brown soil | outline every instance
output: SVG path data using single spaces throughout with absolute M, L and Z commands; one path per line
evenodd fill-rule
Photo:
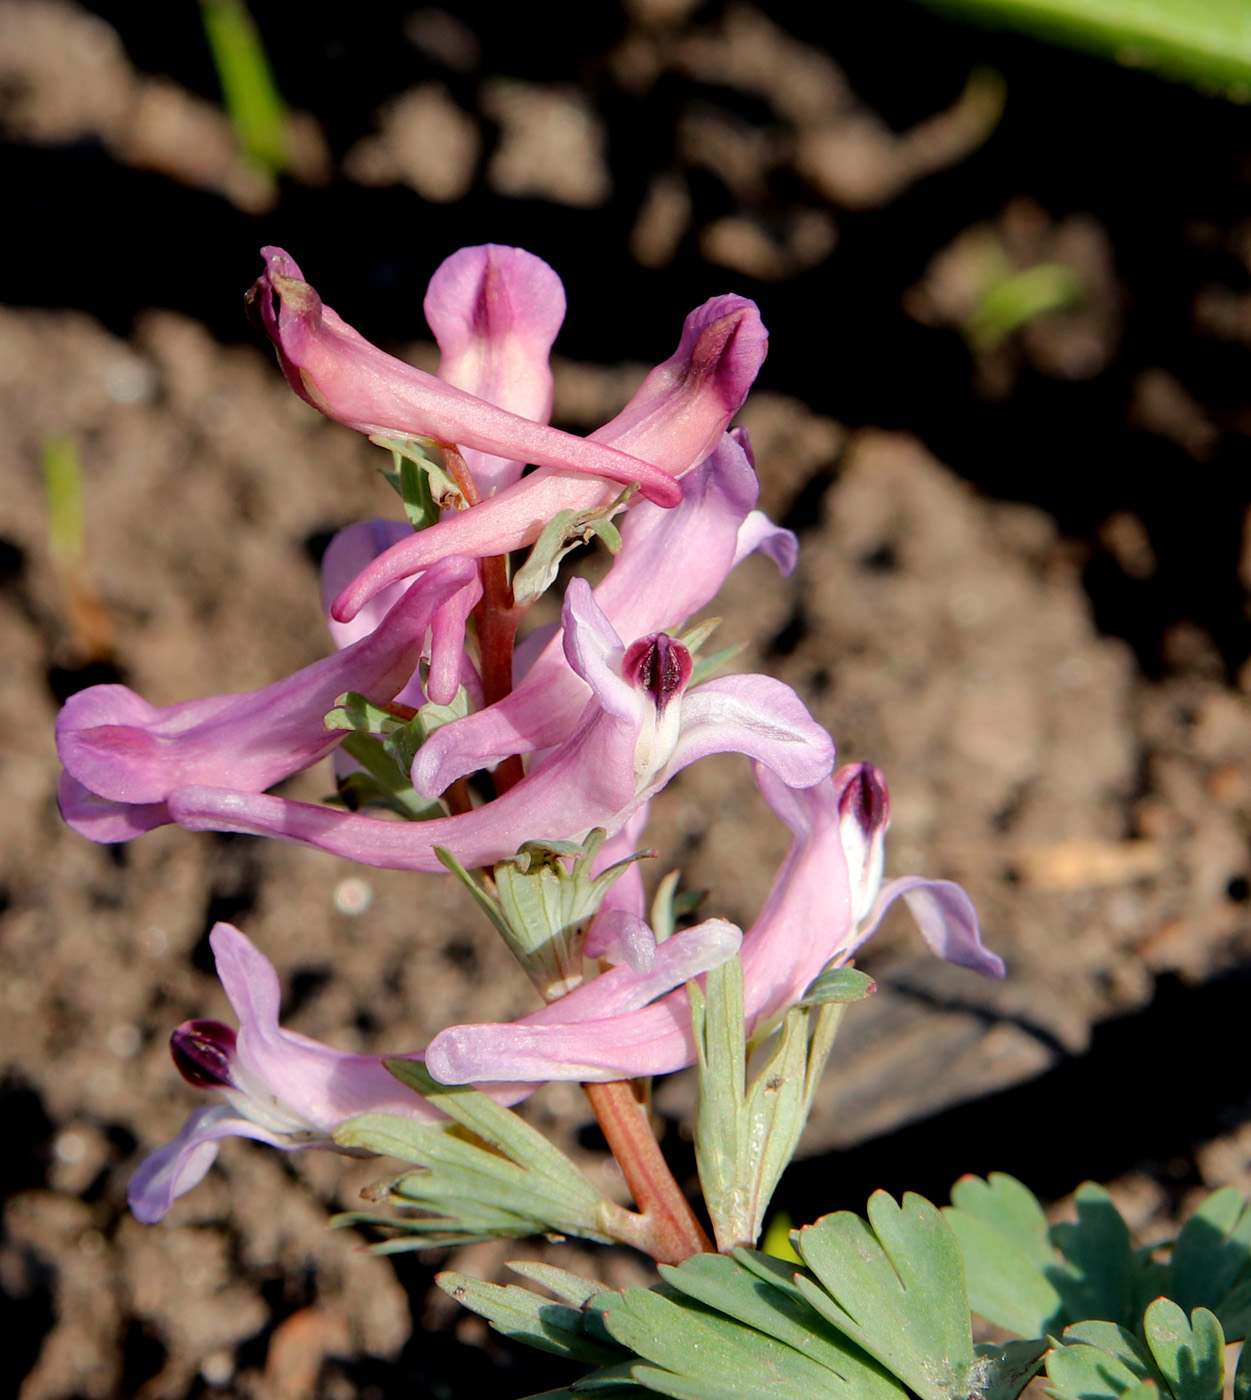
M 140 1157 L 178 1128 L 193 1100 L 165 1050 L 169 1029 L 187 1017 L 227 1015 L 205 940 L 214 919 L 236 921 L 279 966 L 292 1029 L 359 1051 L 407 1050 L 452 1021 L 511 1018 L 533 1004 L 525 980 L 463 894 L 441 879 L 368 871 L 294 847 L 162 829 L 123 849 L 92 846 L 63 827 L 54 808 L 56 698 L 115 671 L 154 703 L 262 685 L 326 653 L 314 558 L 330 531 L 395 507 L 369 446 L 297 402 L 260 349 L 222 346 L 201 324 L 169 311 L 146 312 L 124 340 L 81 311 L 0 310 L 0 610 L 2 757 L 0 978 L 6 1121 L 10 1132 L 0 1281 L 20 1326 L 8 1392 L 27 1400 L 242 1393 L 273 1397 L 441 1394 L 476 1385 L 518 1393 L 562 1383 L 565 1374 L 500 1346 L 429 1287 L 428 1266 L 370 1257 L 354 1234 L 325 1230 L 326 1214 L 353 1204 L 378 1166 L 228 1141 L 211 1176 L 157 1227 L 140 1227 L 125 1210 L 125 1182 Z M 1097 544 L 1075 545 L 1042 508 L 984 497 L 906 434 L 843 427 L 795 400 L 760 391 L 747 405 L 766 509 L 802 529 L 801 568 L 782 584 L 765 560 L 748 560 L 716 603 L 723 643 L 746 642 L 740 668 L 770 670 L 798 688 L 846 758 L 880 763 L 893 790 L 892 872 L 956 877 L 970 890 L 1010 977 L 989 984 L 930 959 L 904 916 L 893 916 L 862 959 L 881 991 L 851 1014 L 813 1117 L 797 1201 L 820 1179 L 818 1209 L 860 1205 L 840 1182 L 857 1146 L 944 1112 L 1071 1066 L 1108 1022 L 1145 1012 L 1164 977 L 1210 989 L 1251 955 L 1247 841 L 1251 810 L 1251 705 L 1201 627 L 1176 621 L 1163 633 L 1161 675 L 1146 677 L 1127 643 L 1097 631 L 1084 582 L 1093 548 L 1134 579 L 1154 574 L 1152 542 L 1132 508 L 1108 517 Z M 972 88 L 924 137 L 894 134 L 855 102 L 832 61 L 732 7 L 722 28 L 684 32 L 682 7 L 634 5 L 635 27 L 611 57 L 612 80 L 631 93 L 674 73 L 753 94 L 741 47 L 809 76 L 791 90 L 799 142 L 752 142 L 727 114 L 687 109 L 679 145 L 684 172 L 649 184 L 631 243 L 640 263 L 661 268 L 691 236 L 725 266 L 781 281 L 828 256 L 836 231 L 830 211 L 788 207 L 760 234 L 764 178 L 816 161 L 822 197 L 855 211 L 962 157 L 982 139 L 994 91 Z M 746 925 L 759 907 L 786 839 L 733 759 L 692 768 L 659 799 L 650 839 L 717 912 Z M 15 20 L 29 7 L 96 76 L 68 112 L 63 68 L 40 80 L 29 62 L 11 140 L 62 143 L 94 131 L 124 161 L 135 142 L 135 74 L 109 36 L 70 5 L 9 6 L 0 31 L 48 55 Z M 1198 1127 L 1128 1143 L 1105 1172 L 1144 1231 L 1184 1203 L 1184 1188 L 1231 1181 L 1248 1190 L 1251 1147 L 1228 1093 Z M 1023 366 L 1064 377 L 1076 342 L 1116 354 L 1119 306 L 1100 234 L 1078 229 L 1101 278 L 1095 327 L 1059 316 L 979 365 L 982 391 L 1009 397 Z M 432 174 L 404 121 L 469 119 L 431 93 L 384 110 L 344 168 L 365 184 L 408 183 L 432 200 L 458 195 L 464 170 Z M 496 84 L 490 102 L 510 138 L 481 176 L 497 192 L 535 195 L 522 147 L 562 103 L 581 112 L 579 160 L 602 161 L 591 118 L 559 85 L 539 97 Z M 40 463 L 49 443 L 68 434 L 81 454 L 88 554 L 80 567 L 53 561 Z M 1222 432 L 1165 369 L 1135 380 L 1135 426 L 1206 460 Z M 597 425 L 629 396 L 638 368 L 560 361 L 556 418 L 577 431 Z M 610 1190 L 621 1191 L 575 1088 L 554 1085 L 530 1109 Z M 736 210 L 695 230 L 683 180 L 702 167 L 738 191 Z M 259 197 L 229 160 L 211 177 L 179 169 L 154 135 L 146 164 L 254 207 Z M 550 1255 L 620 1285 L 647 1277 L 637 1259 L 545 1244 Z M 472 33 L 420 11 L 421 42 L 473 65 Z M 658 1091 L 678 1161 L 694 1085 L 680 1074 Z M 927 1183 L 936 1137 L 902 1138 L 901 1184 Z M 460 1250 L 450 1266 L 490 1276 L 529 1245 Z M 1063 1105 L 1054 1097 L 1005 1153 L 1039 1155 Z M 963 1166 L 1002 1165 L 986 1120 L 966 1132 Z M 1180 1000 L 1162 1026 L 1163 1056 L 1186 1053 Z M 315 800 L 332 786 L 327 770 L 304 774 L 285 790 Z M 1045 1175 L 1056 1196 L 1080 1179 L 1064 1167 Z M 1069 234 L 1030 226 L 1052 255 Z

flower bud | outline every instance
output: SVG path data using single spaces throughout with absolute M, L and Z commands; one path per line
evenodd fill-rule
M 183 1078 L 194 1087 L 211 1089 L 232 1087 L 231 1064 L 236 1050 L 236 1031 L 229 1026 L 212 1020 L 190 1020 L 176 1028 L 170 1037 L 170 1051 L 175 1064 Z

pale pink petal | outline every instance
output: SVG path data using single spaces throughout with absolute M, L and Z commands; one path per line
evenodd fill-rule
M 392 545 L 413 534 L 412 526 L 399 520 L 371 519 L 353 524 L 337 532 L 328 545 L 321 564 L 321 594 L 331 636 L 337 647 L 344 648 L 370 634 L 405 591 L 401 582 L 381 591 L 350 623 L 340 623 L 330 616 L 330 606 L 336 596 L 371 562 Z
M 764 356 L 767 338 L 753 303 L 729 295 L 711 300 L 688 317 L 677 352 L 651 372 L 621 414 L 591 435 L 587 442 L 621 444 L 675 477 L 681 477 L 709 456 L 719 445 L 729 421 L 741 405 Z M 334 616 L 348 621 L 381 587 L 426 567 L 447 552 L 475 556 L 505 553 L 534 542 L 547 522 L 562 509 L 589 510 L 607 505 L 617 493 L 611 488 L 539 470 L 475 509 L 441 523 L 394 547 L 335 601 Z M 677 502 L 646 491 L 659 505 L 672 506 Z
M 344 691 L 359 690 L 378 703 L 388 702 L 413 676 L 433 613 L 459 591 L 480 592 L 476 566 L 470 561 L 450 558 L 409 591 L 372 634 L 336 654 L 262 690 L 154 707 L 123 685 L 96 686 L 71 696 L 57 720 L 57 746 L 68 773 L 94 794 L 129 804 L 159 804 L 174 788 L 197 783 L 259 791 L 319 760 L 342 736 L 324 729 L 324 717 Z
M 146 804 L 129 804 L 98 797 L 64 771 L 59 778 L 57 800 L 62 817 L 71 828 L 88 839 L 103 844 L 122 843 L 173 821 L 165 802 Z
M 680 738 L 666 769 L 666 777 L 711 753 L 733 752 L 744 754 L 765 764 L 789 787 L 806 788 L 828 776 L 834 761 L 834 746 L 828 734 L 814 721 L 792 688 L 773 678 L 759 675 L 735 675 L 707 682 L 686 693 L 682 699 Z
M 387 1072 L 379 1057 L 342 1052 L 279 1027 L 280 986 L 272 965 L 237 928 L 218 922 L 209 936 L 219 976 L 239 1020 L 238 1057 L 283 1109 L 329 1136 L 344 1120 L 365 1112 L 388 1112 L 419 1121 L 435 1121 L 442 1116 Z M 421 1059 L 420 1054 L 402 1057 Z
M 599 911 L 588 931 L 584 946 L 585 956 L 615 965 L 624 963 L 635 973 L 644 975 L 654 968 L 657 945 L 656 936 L 643 919 L 623 909 L 616 908 Z
M 624 484 L 638 481 L 645 496 L 663 504 L 677 504 L 682 491 L 667 471 L 602 443 L 575 437 L 516 415 L 454 387 L 377 349 L 324 304 L 290 257 L 280 249 L 265 248 L 266 270 L 249 294 L 249 305 L 274 343 L 289 384 L 302 398 L 331 418 L 364 433 L 422 436 L 564 472 L 578 472 Z
M 550 421 L 553 385 L 548 355 L 565 316 L 566 302 L 561 280 L 545 262 L 520 248 L 487 245 L 462 249 L 447 258 L 431 279 L 425 301 L 426 318 L 442 351 L 439 379 L 520 416 L 543 424 Z M 467 449 L 465 458 L 483 496 L 490 496 L 519 479 L 524 462 Z
M 132 1212 L 142 1224 L 156 1223 L 165 1215 L 176 1198 L 188 1192 L 202 1180 L 216 1159 L 219 1139 L 229 1136 L 240 1136 L 283 1146 L 274 1136 L 239 1114 L 228 1103 L 216 1102 L 192 1113 L 176 1137 L 147 1156 L 136 1170 L 129 1184 L 128 1197 Z
M 991 978 L 1002 978 L 1007 973 L 1003 960 L 984 946 L 975 908 L 964 890 L 953 882 L 915 877 L 905 877 L 884 883 L 857 941 L 862 942 L 875 931 L 889 906 L 901 896 L 905 899 L 930 950 L 944 960 Z
M 625 965 L 614 968 L 517 1023 L 454 1026 L 438 1034 L 427 1049 L 427 1068 L 444 1083 L 466 1082 L 476 1064 L 491 1064 L 493 1077 L 503 1080 L 534 1078 L 524 1069 L 541 1065 L 544 1079 L 600 1080 L 670 1072 L 693 1059 L 685 992 L 678 991 L 651 1005 L 656 998 L 733 957 L 743 938 L 736 926 L 716 919 L 679 933 L 657 947 L 651 971 L 641 975 Z
M 736 566 L 752 553 L 762 552 L 773 561 L 784 576 L 790 576 L 798 561 L 799 542 L 797 536 L 791 531 L 774 525 L 763 512 L 754 510 L 745 519 L 738 533 L 735 555 L 732 566 Z

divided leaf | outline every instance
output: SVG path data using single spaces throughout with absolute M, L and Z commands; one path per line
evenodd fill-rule
M 335 1223 L 385 1225 L 402 1235 L 378 1247 L 380 1253 L 494 1237 L 512 1237 L 553 1231 L 608 1242 L 615 1237 L 606 1228 L 620 1209 L 606 1200 L 563 1154 L 520 1117 L 475 1089 L 438 1084 L 418 1061 L 389 1060 L 385 1067 L 449 1117 L 450 1123 L 421 1123 L 384 1113 L 364 1114 L 340 1126 L 334 1137 L 339 1146 L 357 1147 L 412 1163 L 416 1168 L 388 1184 L 384 1193 L 393 1203 L 416 1208 L 421 1215 L 391 1218 L 353 1213 Z
M 844 1002 L 867 994 L 874 986 L 864 975 L 840 968 L 830 996 L 813 998 L 820 1004 L 791 1007 L 771 1044 L 771 1052 L 748 1081 L 748 1048 L 745 1034 L 742 963 L 738 956 L 707 974 L 703 989 L 694 981 L 688 987 L 699 1074 L 699 1094 L 695 1127 L 695 1145 L 701 1184 L 720 1250 L 756 1244 L 772 1195 L 797 1146 L 842 1015 Z
M 487 1319 L 495 1330 L 538 1349 L 599 1366 L 615 1365 L 623 1359 L 622 1351 L 587 1335 L 583 1313 L 580 1308 L 545 1299 L 530 1290 L 514 1285 L 502 1286 L 471 1278 L 453 1271 L 447 1271 L 436 1275 L 436 1283 L 444 1292 L 470 1310 Z
M 1165 1390 L 1163 1379 L 1146 1350 L 1125 1328 L 1106 1320 L 1078 1323 L 1067 1329 L 1060 1340 L 1052 1339 L 1053 1349 L 1047 1357 L 1046 1367 L 1054 1400 L 1114 1400 L 1133 1394 L 1137 1400 L 1146 1400 L 1156 1389 Z
M 1195 1308 L 1188 1322 L 1185 1312 L 1178 1304 L 1167 1298 L 1158 1298 L 1147 1309 L 1144 1320 L 1146 1341 L 1156 1364 L 1175 1400 L 1220 1400 L 1224 1384 L 1224 1336 L 1216 1316 L 1206 1308 Z
M 600 1295 L 588 1305 L 599 1312 L 602 1323 L 612 1338 L 642 1359 L 628 1368 L 634 1379 L 651 1389 L 681 1400 L 808 1400 L 815 1396 L 837 1394 L 838 1378 L 821 1364 L 788 1345 L 690 1299 L 676 1302 L 656 1292 L 632 1287 L 623 1294 Z M 846 1389 L 848 1398 L 860 1392 Z
M 1238 1280 L 1251 1271 L 1251 1207 L 1247 1207 L 1236 1188 L 1229 1187 L 1213 1192 L 1184 1225 L 1173 1248 L 1167 1292 L 1183 1309 L 1206 1308 L 1216 1312 L 1229 1342 L 1245 1339 L 1251 1315 L 1251 1285 Z
M 1064 1263 L 1045 1270 L 1064 1304 L 1065 1315 L 1071 1319 L 1101 1319 L 1134 1328 L 1140 1319 L 1134 1314 L 1136 1261 L 1131 1245 L 1129 1229 L 1105 1188 L 1088 1181 L 1078 1188 L 1075 1197 L 1078 1221 L 1057 1223 L 1050 1231 L 1051 1239 L 1064 1257 Z
M 1045 1271 L 1057 1263 L 1056 1253 L 1048 1238 L 1047 1222 L 1037 1199 L 1020 1183 L 1004 1173 L 992 1173 L 986 1181 L 970 1175 L 961 1179 L 952 1190 L 953 1205 L 942 1211 L 959 1242 L 965 1265 L 969 1300 L 972 1310 L 990 1322 L 1025 1338 L 1040 1338 L 1064 1322 L 1061 1298 Z
M 783 1290 L 724 1255 L 704 1254 L 691 1257 L 678 1267 L 661 1266 L 660 1272 L 668 1284 L 689 1297 L 792 1348 L 820 1364 L 850 1386 L 850 1393 L 863 1400 L 900 1400 L 903 1388 L 882 1367 L 827 1321 L 799 1296 Z
M 907 1193 L 901 1206 L 881 1190 L 869 1198 L 869 1223 L 848 1211 L 830 1215 L 797 1233 L 798 1250 L 820 1283 L 797 1275 L 796 1284 L 813 1306 L 925 1400 L 952 1400 L 969 1395 L 983 1377 L 976 1371 L 963 1264 L 957 1238 L 939 1210 L 918 1195 Z

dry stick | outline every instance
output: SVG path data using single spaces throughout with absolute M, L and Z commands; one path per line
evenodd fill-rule
M 697 1253 L 714 1251 L 714 1246 L 704 1232 L 663 1157 L 651 1126 L 647 1108 L 637 1097 L 631 1080 L 605 1083 L 587 1083 L 583 1086 L 610 1148 L 617 1161 L 647 1229 L 638 1246 L 650 1253 L 658 1263 L 676 1264 Z
M 632 1080 L 583 1085 L 610 1148 L 621 1169 L 638 1210 L 630 1242 L 652 1255 L 658 1262 L 675 1264 L 694 1254 L 714 1250 L 664 1159 L 652 1129 L 648 1109 L 637 1099 Z M 480 561 L 483 595 L 476 610 L 485 705 L 494 704 L 511 692 L 515 633 L 524 611 L 513 606 L 505 556 L 493 556 Z M 483 499 L 460 452 L 451 444 L 440 444 L 448 467 L 469 508 Z M 497 766 L 493 775 L 497 796 L 501 796 L 525 776 L 519 755 L 511 755 Z

